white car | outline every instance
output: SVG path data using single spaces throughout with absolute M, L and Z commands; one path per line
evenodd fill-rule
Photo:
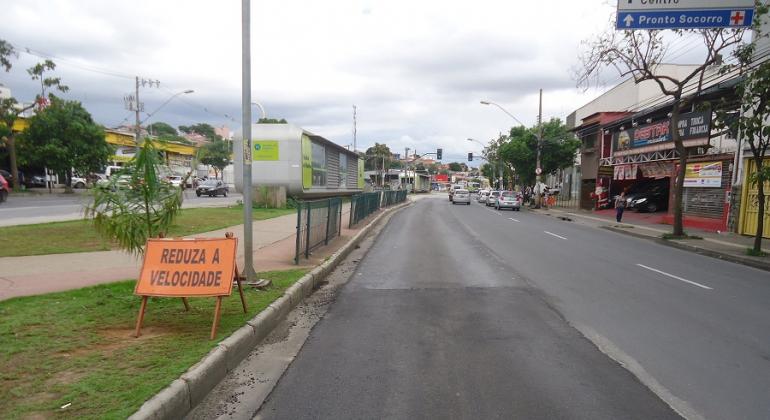
M 498 198 L 500 194 L 500 191 L 491 191 L 485 202 L 486 206 L 495 206 Z
M 167 181 L 172 185 L 177 187 L 181 187 L 182 181 L 182 177 L 177 175 L 167 176 Z
M 498 211 L 504 208 L 509 208 L 513 211 L 519 211 L 521 206 L 521 199 L 518 193 L 511 191 L 502 191 L 496 202 L 495 207 Z
M 452 203 L 453 204 L 463 203 L 469 205 L 471 204 L 471 199 L 469 190 L 463 189 L 458 189 L 454 191 Z
M 486 190 L 483 190 L 479 192 L 479 194 L 477 200 L 480 203 L 486 203 L 489 196 L 490 192 Z
M 77 189 L 86 188 L 87 184 L 86 180 L 85 178 L 73 176 L 71 179 L 71 184 L 73 188 Z

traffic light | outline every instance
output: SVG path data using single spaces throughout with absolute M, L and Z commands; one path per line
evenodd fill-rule
M 471 152 L 472 153 L 468 153 L 468 160 L 469 162 L 473 161 L 473 153 Z
M 440 148 L 438 149 L 437 150 L 436 156 L 437 154 L 437 160 L 442 160 L 442 149 Z

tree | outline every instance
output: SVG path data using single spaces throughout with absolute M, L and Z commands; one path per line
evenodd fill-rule
M 511 128 L 508 140 L 499 147 L 499 154 L 503 161 L 510 169 L 514 169 L 522 184 L 531 185 L 535 182 L 536 176 L 535 172 L 538 143 L 537 137 L 538 127 L 527 128 L 520 126 Z M 544 174 L 552 173 L 570 166 L 574 164 L 574 159 L 580 143 L 561 121 L 557 118 L 553 118 L 543 124 L 543 138 L 541 150 L 541 165 Z
M 269 118 L 260 118 L 257 122 L 257 124 L 287 124 L 287 121 L 283 118 L 279 119 Z
M 756 49 L 757 40 L 769 36 L 761 31 L 761 19 L 757 18 L 754 22 L 754 42 L 737 48 L 734 54 L 738 62 L 723 69 L 724 73 L 737 68 L 745 72 L 743 79 L 736 87 L 736 93 L 740 101 L 739 114 L 736 119 L 723 109 L 717 112 L 717 124 L 722 127 L 729 128 L 732 133 L 740 133 L 741 138 L 749 145 L 756 171 L 748 176 L 748 181 L 752 184 L 757 186 L 757 228 L 751 253 L 757 255 L 762 255 L 761 245 L 763 236 L 766 201 L 765 184 L 770 181 L 770 168 L 765 162 L 767 151 L 770 146 L 770 126 L 768 122 L 770 118 L 770 61 L 763 59 L 756 60 L 757 53 Z M 769 7 L 758 3 L 756 11 L 756 16 L 766 16 Z
M 720 65 L 724 54 L 741 43 L 746 29 L 717 29 L 675 30 L 670 32 L 674 37 L 681 38 L 691 34 L 699 34 L 706 49 L 705 59 L 682 77 L 658 72 L 659 65 L 665 62 L 669 49 L 664 40 L 664 32 L 659 30 L 619 31 L 614 30 L 615 18 L 610 18 L 612 28 L 589 41 L 584 42 L 586 49 L 581 57 L 582 67 L 576 74 L 578 84 L 586 87 L 598 80 L 601 73 L 607 68 L 614 68 L 622 78 L 630 75 L 637 84 L 647 81 L 651 81 L 656 84 L 662 95 L 671 99 L 670 127 L 678 127 L 681 110 L 687 108 L 702 91 L 706 74 L 713 66 Z M 674 215 L 673 236 L 684 236 L 682 202 L 685 171 L 688 151 L 685 147 L 677 129 L 671 129 L 671 136 L 676 150 L 679 156 L 679 165 L 676 176 L 673 209 Z
M 187 134 L 191 134 L 193 133 L 201 135 L 207 138 L 209 141 L 222 140 L 221 136 L 217 135 L 215 131 L 214 127 L 206 123 L 199 123 L 189 126 L 179 126 L 179 130 Z
M 111 177 L 107 186 L 94 188 L 93 203 L 86 207 L 85 215 L 92 220 L 97 231 L 107 239 L 116 241 L 121 248 L 134 255 L 142 255 L 147 239 L 166 235 L 181 208 L 182 200 L 181 190 L 167 182 L 161 181 L 160 177 L 163 167 L 161 154 L 150 141 L 145 141 L 139 149 L 136 155 L 119 175 Z M 129 176 L 128 185 L 121 185 L 125 180 L 125 175 Z
M 30 118 L 27 130 L 21 134 L 18 146 L 22 162 L 30 165 L 45 166 L 58 172 L 66 174 L 66 185 L 69 190 L 74 170 L 82 174 L 100 171 L 108 162 L 110 157 L 114 152 L 113 148 L 106 142 L 103 128 L 95 123 L 90 114 L 79 102 L 66 100 L 50 95 L 50 105 Z
M 392 154 L 389 148 L 386 144 L 375 143 L 374 146 L 368 148 L 365 153 L 365 159 L 364 164 L 366 170 L 376 170 L 379 172 L 380 180 L 384 180 L 384 172 L 389 166 L 392 156 Z
M 231 143 L 220 139 L 214 140 L 203 146 L 200 152 L 200 162 L 204 164 L 212 166 L 215 170 L 215 177 L 218 177 L 219 173 L 228 165 L 231 163 L 230 158 L 232 151 Z
M 164 122 L 159 121 L 151 124 L 147 126 L 148 131 L 154 135 L 159 137 L 164 136 L 178 136 L 178 131 L 172 126 Z
M 18 167 L 18 160 L 16 146 L 16 135 L 12 128 L 15 121 L 25 112 L 34 107 L 35 103 L 44 106 L 46 89 L 53 87 L 63 92 L 69 91 L 68 87 L 61 84 L 60 78 L 50 78 L 44 77 L 45 70 L 55 70 L 55 65 L 50 59 L 40 63 L 27 70 L 33 80 L 41 80 L 41 93 L 36 98 L 36 102 L 25 107 L 21 106 L 15 98 L 5 98 L 0 101 L 0 139 L 8 151 L 11 173 L 13 180 L 13 187 L 16 191 L 21 188 Z M 19 57 L 13 45 L 4 40 L 0 39 L 0 65 L 8 73 L 12 67 L 11 58 Z
M 463 169 L 462 165 L 460 163 L 456 162 L 452 162 L 448 164 L 448 168 L 450 171 L 457 172 L 461 172 Z

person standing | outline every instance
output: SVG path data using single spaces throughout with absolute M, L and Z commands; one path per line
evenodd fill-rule
M 625 207 L 626 207 L 626 202 L 625 191 L 622 191 L 618 197 L 617 196 L 615 202 L 616 216 L 616 220 L 619 224 L 621 222 Z

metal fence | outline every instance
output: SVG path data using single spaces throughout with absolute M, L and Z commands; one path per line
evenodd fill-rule
M 358 194 L 351 197 L 351 206 L 349 226 L 352 227 L 367 217 L 381 208 L 389 206 L 406 201 L 407 195 L 407 190 L 386 190 L 374 192 Z
M 319 246 L 327 244 L 332 239 L 340 235 L 341 231 L 342 201 L 340 197 L 320 200 L 298 202 L 296 236 L 295 264 L 299 264 L 300 256 L 304 255 L 305 258 L 309 258 L 310 252 Z

